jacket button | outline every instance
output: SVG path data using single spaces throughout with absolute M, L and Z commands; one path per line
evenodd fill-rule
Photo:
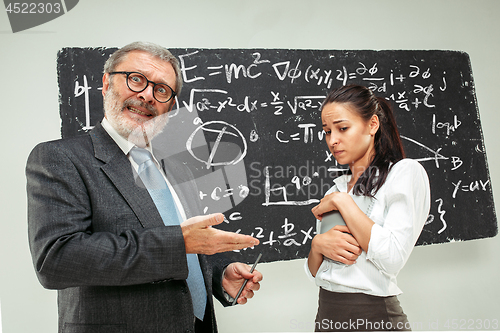
M 188 287 L 184 286 L 183 285 L 182 290 L 181 288 L 182 293 L 187 294 L 189 290 L 188 291 Z

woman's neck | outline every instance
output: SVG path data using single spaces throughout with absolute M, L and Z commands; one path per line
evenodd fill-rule
M 365 171 L 369 168 L 372 161 L 375 156 L 375 152 L 372 152 L 374 153 L 368 155 L 366 159 L 361 160 L 356 163 L 349 166 L 352 175 L 351 179 L 348 183 L 348 193 L 356 183 L 357 181 Z

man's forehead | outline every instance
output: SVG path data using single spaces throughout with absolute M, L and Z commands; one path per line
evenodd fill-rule
M 176 77 L 174 69 L 171 63 L 158 57 L 143 51 L 132 51 L 127 54 L 127 56 L 116 66 L 115 71 L 135 71 L 143 74 L 152 81 L 158 82 L 162 82 L 167 84 L 175 89 L 176 83 Z
M 116 67 L 127 66 L 151 66 L 166 69 L 172 68 L 172 64 L 169 62 L 147 52 L 138 50 L 130 51 Z

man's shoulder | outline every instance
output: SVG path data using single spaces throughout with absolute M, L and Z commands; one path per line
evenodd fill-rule
M 72 137 L 63 138 L 42 142 L 38 144 L 34 147 L 33 151 L 40 150 L 56 151 L 63 150 L 71 150 L 77 148 L 84 149 L 84 147 L 90 145 L 91 141 L 89 133 L 80 134 Z
M 98 123 L 91 131 L 75 135 L 76 136 L 62 138 L 43 142 L 36 145 L 31 152 L 29 156 L 38 155 L 38 156 L 45 155 L 58 155 L 62 154 L 66 155 L 83 156 L 95 155 L 95 144 L 106 142 L 106 133 Z
M 39 143 L 37 146 L 48 147 L 59 147 L 63 148 L 80 147 L 83 145 L 92 145 L 92 142 L 95 141 L 99 142 L 106 138 L 106 136 L 109 137 L 99 122 L 94 128 L 89 131 L 85 132 L 79 133 L 73 136 L 47 141 Z

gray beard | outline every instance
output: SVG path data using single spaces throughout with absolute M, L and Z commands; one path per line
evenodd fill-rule
M 162 132 L 168 121 L 168 113 L 157 116 L 140 124 L 138 124 L 127 119 L 123 115 L 123 110 L 129 106 L 141 106 L 146 108 L 154 114 L 157 114 L 157 110 L 148 105 L 132 99 L 128 99 L 124 101 L 123 105 L 119 105 L 118 95 L 111 86 L 104 96 L 104 110 L 106 118 L 115 130 L 123 137 L 132 143 L 140 147 L 146 147 L 153 138 Z

